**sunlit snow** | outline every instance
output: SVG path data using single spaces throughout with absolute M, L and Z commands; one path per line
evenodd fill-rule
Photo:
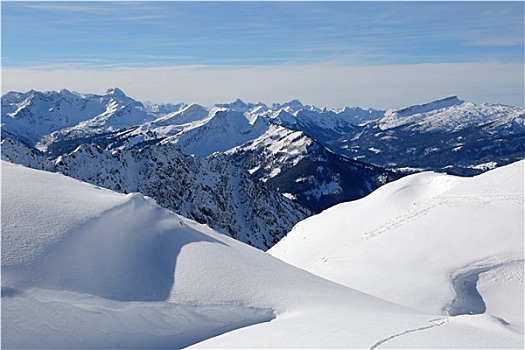
M 523 241 L 516 236 L 524 217 L 516 210 L 523 206 L 523 161 L 470 180 L 426 173 L 406 178 L 384 187 L 363 200 L 338 206 L 300 224 L 271 252 L 339 283 L 332 282 L 298 268 L 157 206 L 152 200 L 138 194 L 119 194 L 62 176 L 2 162 L 2 347 L 7 348 L 177 348 L 189 346 L 208 348 L 523 348 L 523 321 L 518 312 L 517 298 L 523 294 L 523 284 L 516 272 L 522 271 Z M 453 298 L 450 280 L 474 271 L 480 282 L 478 291 L 484 298 L 487 310 L 484 314 L 451 316 L 435 307 Z M 337 259 L 343 263 L 352 260 L 354 265 L 342 270 Z M 351 227 L 345 223 L 355 215 L 361 217 Z M 348 287 L 356 285 L 367 293 Z M 331 238 L 321 240 L 320 232 Z M 365 207 L 367 201 L 375 205 Z

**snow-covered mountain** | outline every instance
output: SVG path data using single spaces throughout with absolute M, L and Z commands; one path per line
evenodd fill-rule
M 363 197 L 382 185 L 399 177 L 399 175 L 371 165 L 363 163 L 335 154 L 301 131 L 294 131 L 276 124 L 271 124 L 266 132 L 259 137 L 227 151 L 233 158 L 254 176 L 285 195 L 313 211 L 318 212 L 328 208 L 335 204 Z
M 371 123 L 367 123 L 362 129 L 334 139 L 327 143 L 335 152 L 385 167 L 410 167 L 444 171 L 451 173 L 471 175 L 487 170 L 487 165 L 492 164 L 491 168 L 504 165 L 525 158 L 525 109 L 497 104 L 477 104 L 460 100 L 454 96 L 422 105 L 411 106 L 400 110 L 388 110 L 383 117 Z
M 519 298 L 517 261 L 479 273 L 484 289 L 479 290 L 488 306 L 484 314 L 452 316 L 441 310 L 425 312 L 392 303 L 325 279 L 287 264 L 276 258 L 158 206 L 150 199 L 136 193 L 120 194 L 60 175 L 2 162 L 2 237 L 2 348 L 183 348 L 191 345 L 198 348 L 523 348 L 523 325 L 508 310 L 518 311 Z M 382 215 L 397 207 L 391 204 L 411 205 L 406 192 L 419 199 L 430 198 L 451 187 L 449 203 L 432 210 L 428 217 L 448 215 L 456 200 L 470 200 L 464 221 L 458 221 L 458 231 L 436 231 L 419 239 L 408 225 L 405 234 L 417 240 L 410 251 L 389 237 L 389 233 L 402 239 L 404 228 L 372 236 L 371 250 L 357 253 L 365 259 L 359 266 L 364 270 L 354 282 L 381 292 L 393 285 L 389 299 L 402 299 L 403 294 L 429 290 L 418 286 L 419 266 L 428 272 L 421 281 L 425 285 L 439 286 L 424 305 L 433 305 L 433 297 L 448 288 L 441 273 L 457 263 L 495 253 L 495 259 L 486 262 L 500 262 L 515 258 L 520 242 L 516 234 L 516 200 L 523 199 L 523 193 L 515 193 L 521 163 L 467 181 L 439 176 L 410 177 L 393 183 L 373 197 L 374 209 Z M 489 234 L 487 229 L 479 240 L 475 234 L 488 211 L 484 209 L 473 219 L 475 208 L 492 208 L 491 217 L 496 219 L 506 209 L 511 209 L 503 226 Z M 400 260 L 385 268 L 393 274 L 388 275 L 369 261 L 383 261 L 386 244 L 393 244 Z M 321 240 L 316 251 L 311 251 L 313 262 L 319 254 L 336 245 L 337 241 Z M 431 254 L 433 242 L 447 241 L 446 257 Z M 394 267 L 417 258 L 408 270 L 415 275 L 404 275 Z M 303 250 L 315 237 L 308 234 L 295 251 L 310 255 Z M 477 273 L 467 266 L 450 272 L 466 272 Z M 283 243 L 288 243 L 303 225 L 299 225 Z M 322 231 L 327 231 L 339 223 L 330 222 Z M 475 238 L 466 241 L 455 236 Z M 402 185 L 412 185 L 403 192 Z
M 292 130 L 302 131 L 319 142 L 326 144 L 331 141 L 349 133 L 354 133 L 361 129 L 359 126 L 364 123 L 381 118 L 385 112 L 380 110 L 370 109 L 364 110 L 358 107 L 351 108 L 346 107 L 341 110 L 322 110 L 311 108 L 298 109 L 294 111 L 286 108 L 280 109 L 269 115 L 273 122 L 286 127 Z
M 92 144 L 82 144 L 70 153 L 64 154 L 53 160 L 48 160 L 39 153 L 12 140 L 3 140 L 2 145 L 2 158 L 10 161 L 35 168 L 56 172 L 109 189 L 124 193 L 138 192 L 151 197 L 160 205 L 188 218 L 204 223 L 237 239 L 263 250 L 270 248 L 299 221 L 310 215 L 308 210 L 275 192 L 271 191 L 262 183 L 257 181 L 225 155 L 215 154 L 207 158 L 194 157 L 185 154 L 173 144 L 165 142 L 134 149 L 121 149 L 109 151 Z
M 254 168 L 260 169 L 254 175 L 258 180 L 267 181 L 268 186 L 312 210 L 319 211 L 339 202 L 362 197 L 386 182 L 396 177 L 383 169 L 356 162 L 348 158 L 337 156 L 320 144 L 309 132 L 319 137 L 324 133 L 328 135 L 353 129 L 351 124 L 357 117 L 368 118 L 372 112 L 358 109 L 346 109 L 338 112 L 322 110 L 313 106 L 305 106 L 297 100 L 269 107 L 261 103 L 253 104 L 238 100 L 230 104 L 218 104 L 210 108 L 192 104 L 188 105 L 146 106 L 128 97 L 120 89 L 111 89 L 104 95 L 83 95 L 66 91 L 41 93 L 31 92 L 26 94 L 10 93 L 4 96 L 2 136 L 41 150 L 44 156 L 52 160 L 72 152 L 83 144 L 95 144 L 110 152 L 116 149 L 138 149 L 163 142 L 175 144 L 186 153 L 204 157 L 219 152 L 232 154 L 240 167 L 252 173 Z M 45 126 L 37 134 L 30 137 L 18 130 L 31 129 L 20 109 L 21 104 L 39 106 L 26 109 L 42 119 Z M 68 123 L 61 123 L 56 114 L 60 108 L 47 108 L 51 105 L 58 105 L 73 98 L 69 113 L 80 117 L 70 119 Z M 24 161 L 20 155 L 27 152 L 25 148 L 18 152 L 8 153 L 3 157 L 31 167 L 32 159 Z M 296 140 L 295 136 L 275 139 L 276 134 L 292 135 L 299 126 L 306 130 L 301 132 L 303 140 Z M 293 162 L 288 162 L 290 156 L 285 153 L 293 149 L 300 154 Z M 264 145 L 272 147 L 254 149 L 253 145 Z M 49 101 L 43 106 L 41 95 Z M 96 106 L 86 109 L 83 105 Z
M 59 92 L 38 92 L 32 90 L 26 93 L 10 92 L 2 97 L 2 138 L 13 138 L 46 151 L 55 156 L 71 151 L 80 144 L 92 141 L 105 142 L 126 130 L 126 137 L 147 140 L 169 137 L 187 152 L 204 156 L 218 151 L 223 152 L 258 138 L 269 129 L 269 125 L 276 124 L 294 131 L 300 131 L 337 154 L 385 167 L 408 167 L 471 173 L 480 172 L 483 164 L 492 162 L 499 166 L 524 158 L 525 109 L 497 104 L 476 104 L 453 97 L 395 110 L 384 111 L 354 107 L 337 110 L 327 110 L 304 104 L 297 100 L 270 106 L 260 103 L 248 103 L 238 100 L 228 104 L 217 104 L 210 108 L 189 104 L 145 106 L 129 97 L 116 87 L 108 90 L 105 95 L 79 94 L 63 90 Z
M 69 159 L 81 145 L 97 145 L 108 154 L 138 154 L 144 149 L 150 152 L 165 149 L 167 144 L 175 145 L 188 155 L 184 162 L 201 162 L 194 159 L 212 156 L 214 163 L 225 163 L 215 169 L 234 169 L 228 157 L 214 155 L 218 152 L 230 156 L 245 173 L 246 178 L 254 177 L 267 190 L 276 192 L 317 213 L 335 204 L 365 196 L 377 188 L 408 173 L 428 169 L 467 175 L 472 175 L 525 158 L 525 110 L 521 108 L 488 104 L 477 105 L 454 97 L 396 110 L 385 111 L 355 107 L 336 110 L 323 109 L 294 100 L 281 104 L 246 103 L 240 100 L 208 107 L 192 104 L 145 105 L 125 95 L 121 90 L 114 88 L 101 95 L 75 93 L 64 90 L 57 92 L 10 92 L 2 97 L 2 140 L 12 140 L 1 154 L 4 159 L 40 169 L 67 171 L 59 167 L 50 167 L 46 164 L 59 164 L 59 159 Z M 245 237 L 243 233 L 252 229 L 252 223 L 222 226 L 211 217 L 222 218 L 221 214 L 200 215 L 198 210 L 191 214 L 189 210 L 177 212 L 203 221 L 205 216 L 212 227 L 229 231 L 235 226 L 232 236 Z M 243 198 L 248 191 L 232 184 L 231 195 L 226 196 L 217 182 L 210 187 L 216 198 L 231 198 L 230 207 L 237 211 L 235 218 L 248 216 L 233 198 Z M 123 191 L 136 186 L 136 175 L 131 174 L 141 167 L 120 170 L 124 175 L 109 188 Z M 100 175 L 84 176 L 83 163 L 70 161 L 72 167 L 66 172 L 78 178 L 95 183 L 103 182 L 101 175 L 108 172 L 99 168 Z M 292 225 L 306 212 L 298 207 L 286 225 Z M 169 205 L 171 209 L 194 207 L 187 195 L 188 204 Z M 122 164 L 115 161 L 111 168 L 114 173 Z M 181 159 L 178 151 L 173 151 L 174 158 Z M 264 247 L 274 240 L 267 237 Z M 279 208 L 281 204 L 270 204 L 271 208 Z M 243 173 L 239 168 L 232 173 Z M 277 211 L 270 216 L 278 217 Z
M 41 143 L 45 145 L 53 140 L 44 139 L 52 137 L 54 132 L 61 131 L 61 135 L 77 132 L 82 137 L 104 132 L 109 132 L 139 124 L 153 118 L 154 114 L 147 113 L 143 104 L 128 97 L 118 88 L 108 89 L 105 95 L 85 95 L 74 93 L 64 89 L 59 92 L 40 92 L 32 90 L 26 93 L 10 92 L 2 97 L 2 131 L 3 137 L 9 136 L 20 140 L 31 146 L 37 146 Z
M 233 110 L 218 109 L 213 111 L 204 121 L 195 123 L 185 128 L 174 136 L 170 137 L 167 141 L 177 144 L 180 147 L 188 154 L 195 154 L 199 156 L 204 157 L 216 152 L 224 152 L 232 148 L 258 137 L 267 131 L 269 127 L 268 122 L 262 118 L 257 116 L 250 118 L 250 114 L 246 115 L 240 112 Z

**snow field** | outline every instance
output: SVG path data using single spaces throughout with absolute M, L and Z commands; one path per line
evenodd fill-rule
M 516 228 L 523 202 L 516 179 L 523 178 L 523 161 L 470 180 L 427 173 L 405 178 L 384 187 L 362 200 L 337 206 L 301 223 L 271 253 L 285 260 L 287 254 L 292 262 L 333 281 L 322 278 L 157 206 L 152 200 L 138 194 L 119 194 L 61 176 L 2 162 L 2 347 L 9 348 L 178 348 L 189 346 L 203 348 L 523 348 L 523 322 L 516 310 L 519 305 L 514 298 L 523 293 L 522 260 Z M 488 311 L 484 314 L 450 317 L 441 307 L 455 298 L 452 279 L 474 271 L 479 279 L 478 291 L 483 297 Z M 491 234 L 496 226 L 501 234 L 494 238 Z M 354 234 L 348 227 L 365 229 Z M 353 211 L 366 222 L 360 225 Z M 365 220 L 373 217 L 382 219 L 373 223 Z M 325 222 L 326 215 L 335 215 Z M 315 234 L 321 230 L 325 237 Z
M 523 250 L 524 215 L 523 176 L 525 162 L 521 161 L 472 178 L 459 178 L 431 173 L 415 174 L 384 186 L 367 197 L 357 201 L 338 205 L 299 223 L 284 239 L 268 252 L 285 261 L 333 281 L 387 300 L 419 310 L 443 316 L 449 315 L 486 313 L 460 324 L 478 326 L 476 319 L 483 323 L 492 317 L 501 321 L 499 328 L 516 331 L 523 338 L 524 317 L 523 312 Z M 494 341 L 485 343 L 489 348 Z M 449 322 L 459 322 L 453 317 Z
M 2 250 L 2 308 L 3 314 L 2 345 L 7 348 L 75 348 L 182 347 L 229 330 L 272 319 L 277 315 L 313 307 L 322 308 L 338 303 L 346 304 L 354 312 L 366 313 L 371 309 L 389 313 L 412 311 L 330 282 L 283 263 L 269 255 L 159 207 L 152 200 L 137 194 L 118 194 L 59 175 L 2 162 Z

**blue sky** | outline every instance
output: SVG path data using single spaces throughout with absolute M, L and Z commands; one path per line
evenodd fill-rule
M 230 101 L 238 97 L 251 101 L 280 102 L 294 98 L 327 107 L 341 107 L 346 105 L 383 108 L 396 108 L 456 94 L 476 102 L 498 102 L 523 106 L 524 22 L 524 2 L 210 2 L 22 2 L 2 1 L 2 46 L 3 90 L 21 90 L 33 88 L 45 90 L 67 88 L 83 92 L 101 92 L 112 86 L 122 87 L 132 97 L 160 102 L 199 102 L 205 104 Z

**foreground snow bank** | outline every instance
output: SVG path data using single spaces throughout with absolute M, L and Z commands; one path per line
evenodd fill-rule
M 67 349 L 85 348 L 90 349 L 102 349 L 113 348 L 120 349 L 181 348 L 210 337 L 238 328 L 269 320 L 275 316 L 268 310 L 230 305 L 187 305 L 162 302 L 120 302 L 96 297 L 91 295 L 71 292 L 32 289 L 27 291 L 8 290 L 9 297 L 2 297 L 2 311 L 4 319 L 2 323 L 2 348 Z
M 486 314 L 466 319 L 425 313 L 393 303 L 327 280 L 287 264 L 276 258 L 159 207 L 152 200 L 137 194 L 122 195 L 58 175 L 29 169 L 2 162 L 2 348 L 181 348 L 192 344 L 196 347 L 257 348 L 335 348 L 423 347 L 519 347 L 523 345 L 523 334 L 514 330 L 513 326 Z M 486 291 L 497 292 L 486 273 L 483 278 Z M 506 306 L 494 304 L 497 309 L 503 310 Z
M 211 244 L 226 244 L 199 231 L 199 225 L 159 207 L 150 199 L 137 194 L 122 195 L 56 174 L 37 171 L 2 162 L 2 348 L 148 348 L 152 347 L 179 348 L 233 329 L 273 319 L 273 310 L 225 303 L 193 305 L 170 303 L 168 299 L 174 283 L 174 272 L 178 253 L 185 244 L 202 241 Z
M 388 320 L 400 314 L 413 315 L 413 311 L 375 298 L 325 280 L 286 264 L 271 256 L 157 206 L 153 201 L 138 194 L 122 195 L 59 175 L 30 169 L 4 162 L 2 168 L 2 347 L 7 348 L 154 348 L 158 347 L 179 348 L 230 330 L 273 319 L 275 315 L 292 314 L 315 307 L 321 310 L 339 304 L 349 312 L 365 315 L 371 310 L 386 313 Z M 373 342 L 376 334 L 370 334 L 363 342 Z M 409 325 L 420 321 L 407 317 Z
M 386 185 L 364 199 L 339 205 L 300 223 L 279 243 L 268 252 L 285 261 L 336 282 L 403 305 L 434 314 L 451 315 L 489 313 L 523 333 L 523 272 L 524 236 L 523 185 L 525 160 L 471 178 L 461 178 L 433 173 L 416 174 Z

